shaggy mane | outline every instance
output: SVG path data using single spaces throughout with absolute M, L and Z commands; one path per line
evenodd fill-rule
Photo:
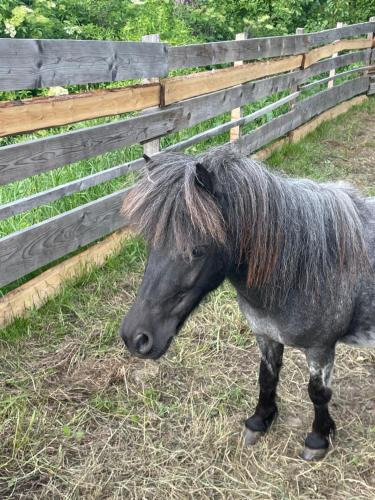
M 223 248 L 237 265 L 247 264 L 247 286 L 259 288 L 270 303 L 283 301 L 291 289 L 308 289 L 317 294 L 322 286 L 335 289 L 337 278 L 345 274 L 346 281 L 354 278 L 368 266 L 368 258 L 363 235 L 362 218 L 366 209 L 363 200 L 352 187 L 341 183 L 323 184 L 304 179 L 289 179 L 270 172 L 259 162 L 243 157 L 231 149 L 220 147 L 199 156 L 171 153 L 162 154 L 151 161 L 144 170 L 141 179 L 131 191 L 125 200 L 123 212 L 151 246 L 167 248 L 171 253 L 191 256 L 194 247 L 203 244 L 214 244 Z M 207 192 L 196 180 L 196 166 L 199 161 L 210 172 L 214 183 L 214 194 Z

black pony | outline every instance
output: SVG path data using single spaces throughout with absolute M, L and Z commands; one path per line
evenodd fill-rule
M 335 426 L 327 408 L 331 397 L 330 382 L 337 342 L 375 347 L 375 198 L 363 198 L 350 186 L 343 184 L 321 184 L 307 180 L 285 178 L 270 172 L 260 163 L 241 156 L 229 148 L 217 148 L 199 157 L 182 154 L 162 154 L 149 162 L 141 180 L 131 191 L 125 202 L 124 213 L 149 244 L 150 251 L 144 277 L 135 303 L 121 325 L 121 335 L 131 352 L 142 357 L 155 359 L 164 354 L 185 320 L 206 294 L 217 287 L 227 277 L 237 290 L 239 305 L 256 337 L 261 352 L 259 400 L 254 414 L 246 422 L 246 442 L 253 445 L 269 427 L 277 412 L 275 398 L 284 345 L 300 348 L 305 352 L 310 372 L 308 391 L 315 410 L 312 432 L 307 435 L 302 455 L 306 460 L 324 457 L 329 445 L 328 439 Z

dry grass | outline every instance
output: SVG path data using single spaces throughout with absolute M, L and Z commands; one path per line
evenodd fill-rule
M 125 353 L 117 336 L 119 321 L 133 300 L 142 275 L 144 251 L 136 240 L 103 269 L 92 272 L 26 320 L 18 321 L 4 332 L 0 347 L 0 498 L 135 499 L 250 499 L 375 499 L 375 396 L 374 392 L 375 356 L 373 351 L 339 347 L 333 389 L 332 414 L 338 425 L 337 437 L 328 456 L 321 463 L 306 463 L 297 458 L 312 419 L 312 406 L 307 397 L 307 367 L 302 353 L 288 348 L 279 391 L 280 416 L 267 436 L 253 449 L 244 448 L 241 437 L 243 421 L 256 405 L 259 356 L 252 335 L 238 309 L 233 290 L 226 284 L 209 297 L 188 322 L 165 358 L 156 363 L 131 358 Z M 294 147 L 288 147 L 273 157 L 272 164 L 287 165 L 288 171 L 297 173 L 303 159 L 305 170 L 311 167 L 314 177 L 350 177 L 361 184 L 368 178 L 366 189 L 375 190 L 374 146 L 358 148 L 344 134 L 354 126 L 360 138 L 362 121 L 374 118 L 368 112 L 375 107 L 372 103 L 352 114 L 350 126 L 342 127 L 341 119 Z M 369 127 L 363 140 L 371 142 Z M 364 178 L 359 164 L 369 171 Z

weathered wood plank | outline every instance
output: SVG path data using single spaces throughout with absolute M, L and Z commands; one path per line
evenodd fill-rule
M 322 114 L 292 131 L 291 131 L 289 136 L 278 140 L 270 145 L 259 150 L 251 156 L 258 159 L 265 159 L 274 151 L 289 142 L 295 143 L 317 128 L 323 121 L 331 120 L 346 112 L 354 106 L 361 104 L 366 101 L 367 97 L 366 95 L 362 95 L 353 98 L 338 105 L 322 113 Z
M 375 68 L 375 64 L 371 66 L 364 66 L 345 71 L 337 74 L 335 73 L 331 76 L 317 80 L 307 84 L 301 86 L 300 89 L 302 90 L 306 90 L 314 87 L 328 82 L 328 83 L 332 82 L 333 83 L 336 79 L 348 76 L 355 73 L 364 73 L 370 69 L 371 69 Z M 333 84 L 327 87 L 332 88 Z
M 259 38 L 253 38 L 241 41 L 230 41 L 218 42 L 180 46 L 169 46 L 168 52 L 169 70 L 192 67 L 221 64 L 238 60 L 249 60 L 261 58 L 266 58 L 301 54 L 307 52 L 309 48 L 309 44 L 308 35 L 287 35 L 285 36 L 279 36 Z
M 342 102 L 350 99 L 357 95 L 367 92 L 369 81 L 369 77 L 365 76 L 351 80 L 333 88 L 323 91 L 297 103 L 293 110 L 285 114 L 278 117 L 250 133 L 243 136 L 237 142 L 240 150 L 245 154 L 249 154 L 259 149 L 270 142 L 281 137 L 326 110 Z
M 375 22 L 367 22 L 308 34 L 280 36 L 257 38 L 241 41 L 216 42 L 203 44 L 196 44 L 181 46 L 172 46 L 168 47 L 169 70 L 175 69 L 219 64 L 231 62 L 238 60 L 251 60 L 260 58 L 266 58 L 300 54 L 308 52 L 311 47 L 328 43 L 345 38 L 362 35 L 367 35 L 368 32 L 374 31 L 375 26 Z
M 275 60 L 263 61 L 212 71 L 197 73 L 180 77 L 169 78 L 162 81 L 163 96 L 162 99 L 164 105 L 166 105 L 192 97 L 231 87 L 252 80 L 275 74 L 298 69 L 302 63 L 302 56 L 293 56 L 291 57 Z
M 117 253 L 130 234 L 129 230 L 125 228 L 114 233 L 102 241 L 95 244 L 79 254 L 68 259 L 46 271 L 0 298 L 0 329 L 9 324 L 17 317 L 25 316 L 31 308 L 39 308 L 50 298 L 58 293 L 67 280 L 78 277 L 84 272 L 94 267 L 103 265 L 108 257 Z
M 312 77 L 331 70 L 331 69 L 335 69 L 360 62 L 364 62 L 366 65 L 370 64 L 371 49 L 366 49 L 353 52 L 338 56 L 333 59 L 327 59 L 313 64 L 307 68 L 304 69 L 304 76 L 303 81 L 305 81 Z
M 0 90 L 13 90 L 53 86 L 115 81 L 167 75 L 167 48 L 165 44 L 80 40 L 42 40 L 20 39 L 0 39 Z
M 368 32 L 375 31 L 375 22 L 365 22 L 356 24 L 345 26 L 341 28 L 335 28 L 326 30 L 319 32 L 310 33 L 309 38 L 310 46 L 314 46 L 328 43 L 345 38 L 355 36 L 366 35 Z
M 94 241 L 116 230 L 126 226 L 126 220 L 120 213 L 123 201 L 129 189 L 124 189 L 64 213 L 40 223 L 19 231 L 0 239 L 0 286 L 6 285 L 27 274 L 76 250 L 81 247 Z
M 182 115 L 182 109 L 178 107 L 154 112 L 147 115 L 97 126 L 23 143 L 7 146 L 0 148 L 0 184 L 5 184 L 47 171 L 67 164 L 72 163 L 132 144 L 161 136 L 173 131 Z
M 320 115 L 306 123 L 291 132 L 289 137 L 291 142 L 297 142 L 317 128 L 321 124 L 326 121 L 331 120 L 344 113 L 354 106 L 361 104 L 366 101 L 367 97 L 366 95 L 360 95 L 349 100 L 341 103 L 330 109 L 320 114 Z
M 19 100 L 0 103 L 0 136 L 4 136 L 46 128 L 59 126 L 86 120 L 140 110 L 160 104 L 160 84 L 151 84 L 139 86 L 130 86 L 125 88 L 102 90 L 91 92 L 54 97 Z
M 306 68 L 321 59 L 332 56 L 334 54 L 344 50 L 352 50 L 370 48 L 372 47 L 372 40 L 364 39 L 355 39 L 353 40 L 340 40 L 332 43 L 332 44 L 317 48 L 312 50 L 305 55 L 305 60 L 304 67 Z
M 290 73 L 260 80 L 248 83 L 224 90 L 189 99 L 177 104 L 171 105 L 164 109 L 174 109 L 175 105 L 183 108 L 183 115 L 177 124 L 175 131 L 191 127 L 198 123 L 232 110 L 233 108 L 257 101 L 270 95 L 289 88 L 297 84 L 302 80 L 303 72 L 299 70 Z
M 295 92 L 270 104 L 250 114 L 217 126 L 202 132 L 176 144 L 167 147 L 164 151 L 180 151 L 205 139 L 219 135 L 231 129 L 235 126 L 239 126 L 247 124 L 261 117 L 287 103 L 296 99 L 301 92 Z
M 24 198 L 0 205 L 0 221 L 18 214 L 57 200 L 63 197 L 79 192 L 83 191 L 89 188 L 124 175 L 132 171 L 140 169 L 146 162 L 141 158 L 128 163 L 115 166 L 106 170 L 95 173 L 69 182 L 29 196 Z

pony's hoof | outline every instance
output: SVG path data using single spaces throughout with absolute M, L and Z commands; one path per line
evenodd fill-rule
M 253 431 L 247 428 L 245 429 L 244 440 L 245 446 L 252 446 L 256 444 L 259 440 L 265 433 L 261 431 Z
M 328 448 L 313 449 L 306 446 L 305 447 L 301 453 L 300 452 L 300 457 L 305 460 L 308 461 L 316 461 L 320 460 L 324 458 L 328 451 Z

